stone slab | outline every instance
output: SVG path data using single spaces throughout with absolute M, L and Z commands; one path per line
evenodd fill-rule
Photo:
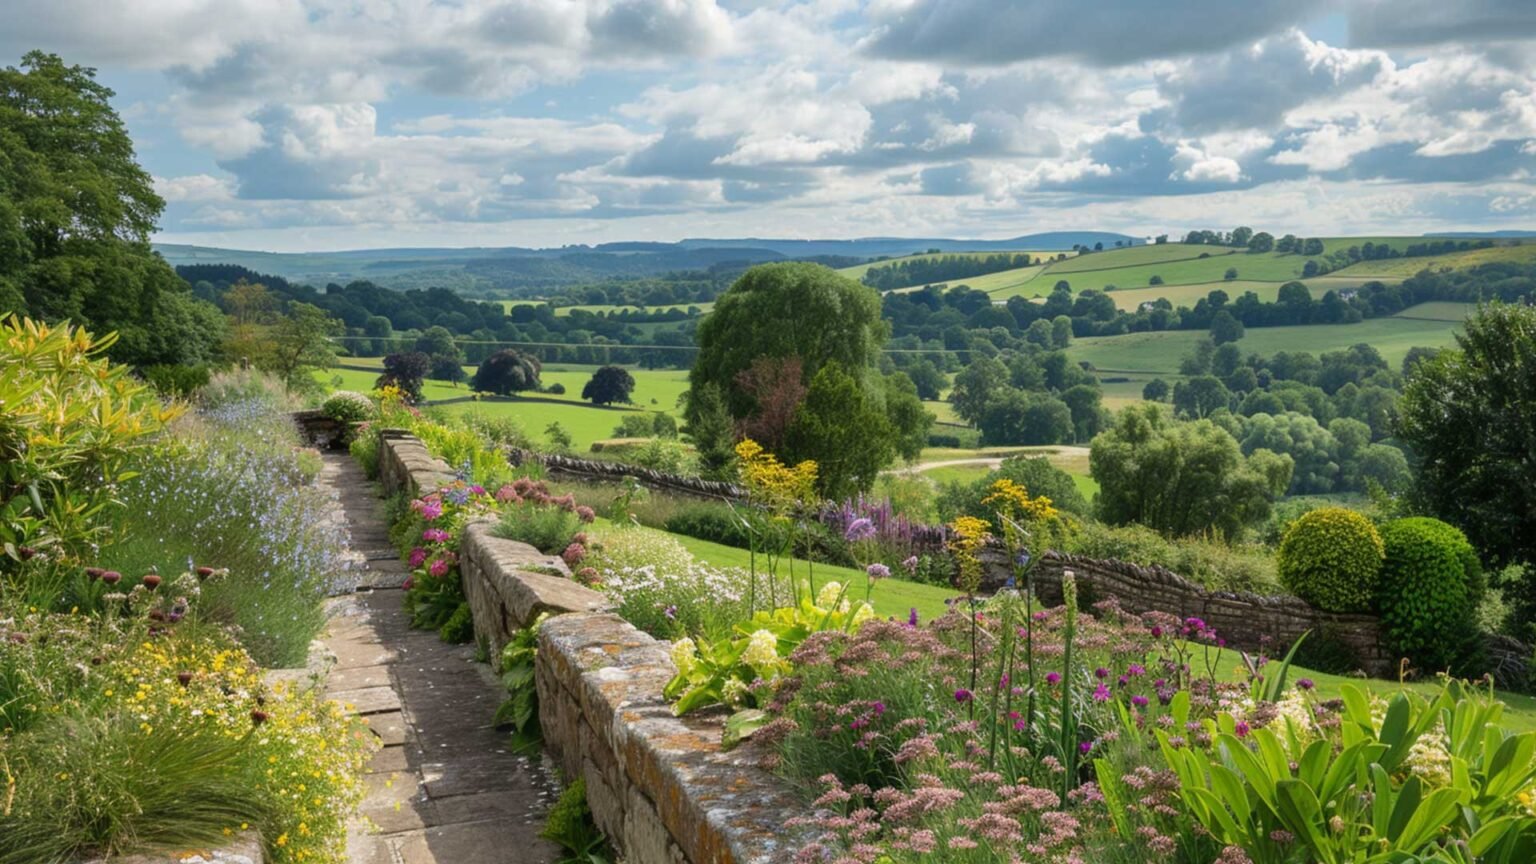
M 363 716 L 399 711 L 402 707 L 400 697 L 391 686 L 386 685 L 347 690 L 332 691 L 328 694 L 330 698 L 343 704 L 351 713 Z

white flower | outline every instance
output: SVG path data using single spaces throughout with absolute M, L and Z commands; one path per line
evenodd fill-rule
M 685 637 L 674 642 L 671 652 L 671 658 L 681 675 L 688 675 L 697 666 L 697 654 L 695 644 L 691 638 Z
M 841 584 L 836 581 L 829 581 L 823 585 L 817 595 L 816 601 L 816 605 L 823 609 L 829 609 L 837 602 L 839 597 L 843 592 Z
M 739 709 L 747 696 L 748 690 L 747 685 L 737 678 L 729 678 L 722 687 L 722 701 L 734 709 Z
M 770 630 L 759 629 L 750 636 L 749 643 L 742 656 L 743 662 L 752 667 L 763 677 L 772 677 L 772 673 L 778 665 L 777 638 Z

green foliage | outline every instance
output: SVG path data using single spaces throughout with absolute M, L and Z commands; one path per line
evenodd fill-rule
M 1358 688 L 1345 685 L 1339 741 L 1316 736 L 1290 722 L 1248 730 L 1223 713 L 1203 723 L 1214 744 L 1209 749 L 1175 745 L 1166 731 L 1155 732 L 1165 761 L 1178 777 L 1180 801 L 1219 845 L 1239 847 L 1254 864 L 1281 864 L 1288 861 L 1371 862 L 1470 860 L 1508 864 L 1527 859 L 1536 847 L 1529 834 L 1533 819 L 1517 802 L 1536 774 L 1536 733 L 1512 735 L 1495 726 L 1502 706 L 1476 692 L 1452 683 L 1431 702 L 1402 692 L 1381 710 Z M 1443 736 L 1443 747 L 1457 767 L 1448 777 L 1430 779 L 1402 768 L 1416 758 L 1415 743 Z M 1468 848 L 1474 858 L 1440 858 L 1442 848 Z
M 502 508 L 500 519 L 493 532 L 496 536 L 529 544 L 547 554 L 557 554 L 564 550 L 580 526 L 580 520 L 574 513 L 557 506 L 543 505 L 532 500 Z
M 535 682 L 538 630 L 548 615 L 541 614 L 530 626 L 514 631 L 499 658 L 500 679 L 509 696 L 498 708 L 493 721 L 496 726 L 506 725 L 511 727 L 512 746 L 515 752 L 530 756 L 538 755 L 542 746 L 542 732 L 539 719 L 537 689 Z
M 145 380 L 162 396 L 177 398 L 185 398 L 191 396 L 209 383 L 211 375 L 209 367 L 200 365 L 157 364 L 145 367 L 140 371 Z
M 342 390 L 333 392 L 320 406 L 321 413 L 328 418 L 347 423 L 359 423 L 373 418 L 376 413 L 376 407 L 370 398 L 360 393 Z
M 862 388 L 854 377 L 835 364 L 826 364 L 814 377 L 787 433 L 785 445 L 777 456 L 787 464 L 796 464 L 806 459 L 817 462 L 817 491 L 825 498 L 839 500 L 870 488 L 883 468 L 893 461 L 895 433 L 883 410 L 872 395 Z
M 265 793 L 230 768 L 240 763 L 246 744 L 212 725 L 162 729 L 146 735 L 140 720 L 129 713 L 107 716 L 67 717 L 48 724 L 19 742 L 0 744 L 0 773 L 16 783 L 0 809 L 0 862 L 34 862 L 68 860 L 97 853 L 118 854 L 147 849 L 221 845 L 225 829 L 249 820 L 269 806 Z
M 443 623 L 438 627 L 438 634 L 441 641 L 448 644 L 467 644 L 474 641 L 475 637 L 473 617 L 470 604 L 466 601 L 460 603 Z
M 628 370 L 620 366 L 608 365 L 598 368 L 583 389 L 580 397 L 597 405 L 607 405 L 617 403 L 630 404 L 635 384 L 635 380 Z
M 516 392 L 539 389 L 539 378 L 542 368 L 538 359 L 511 349 L 503 349 L 487 357 L 479 366 L 469 385 L 473 390 L 506 396 Z
M 545 825 L 539 836 L 558 845 L 563 851 L 556 864 L 607 864 L 614 858 L 606 839 L 596 826 L 587 803 L 584 780 L 578 778 L 567 786 L 547 815 Z
M 1329 507 L 1311 511 L 1297 519 L 1285 533 L 1278 552 L 1278 573 L 1285 588 L 1315 607 L 1330 612 L 1364 612 L 1370 610 L 1378 595 L 1378 580 L 1384 555 L 1382 538 L 1373 524 L 1359 512 L 1337 507 Z
M 1482 582 L 1481 570 L 1474 551 L 1462 532 L 1439 520 L 1421 517 L 1395 520 L 1380 527 L 1385 557 L 1378 592 L 1377 604 L 1390 647 L 1425 671 L 1437 671 L 1460 665 L 1478 636 L 1472 620 L 1477 603 L 1476 593 Z
M 1339 442 L 1329 430 L 1324 428 L 1312 417 L 1294 411 L 1276 415 L 1258 414 L 1248 419 L 1240 444 L 1244 452 L 1250 454 L 1259 448 L 1291 457 L 1293 464 L 1292 479 L 1288 490 L 1293 496 L 1333 492 L 1339 480 L 1341 456 Z
M 130 461 L 151 444 L 151 435 L 179 411 L 162 407 L 151 390 L 128 375 L 126 367 L 111 364 L 102 356 L 114 342 L 111 336 L 97 340 L 83 330 L 67 327 L 55 328 L 7 315 L 0 323 L 0 457 L 0 577 L 11 571 L 15 563 L 40 551 L 60 555 L 81 554 L 101 533 L 100 515 L 113 498 L 115 484 L 131 478 Z
M 936 506 L 939 522 L 952 522 L 956 516 L 969 515 L 988 520 L 999 537 L 1004 529 L 993 507 L 982 504 L 982 500 L 992 493 L 992 484 L 1001 479 L 1008 479 L 1024 487 L 1031 496 L 1049 498 L 1057 509 L 1079 516 L 1087 516 L 1091 509 L 1070 475 L 1050 463 L 1047 457 L 1021 455 L 1005 458 L 998 468 L 969 483 L 950 483 L 939 494 Z
M 377 429 L 368 429 L 355 436 L 348 446 L 350 456 L 362 467 L 367 478 L 371 480 L 377 479 L 379 474 L 379 457 L 381 445 L 381 440 Z
M 1116 527 L 1096 522 L 1087 522 L 1069 536 L 1062 551 L 1093 558 L 1125 561 L 1137 564 L 1161 566 L 1212 590 L 1240 590 L 1263 594 L 1275 593 L 1280 587 L 1273 555 L 1265 547 L 1230 543 L 1219 538 L 1198 536 L 1169 539 L 1148 528 L 1136 524 Z
M 1114 427 L 1095 438 L 1090 449 L 1090 472 L 1101 488 L 1097 501 L 1100 518 L 1111 524 L 1139 523 L 1170 536 L 1183 536 L 1210 531 L 1232 538 L 1244 527 L 1267 518 L 1272 500 L 1290 485 L 1291 459 L 1259 449 L 1244 458 L 1234 437 L 1208 420 L 1189 422 L 1173 421 L 1161 406 L 1150 404 L 1123 409 Z
M 1456 348 L 1419 362 L 1405 389 L 1401 405 L 1401 438 L 1421 457 L 1415 495 L 1424 511 L 1462 529 L 1492 567 L 1517 562 L 1536 565 L 1536 458 L 1536 426 L 1530 422 L 1532 405 L 1536 405 L 1536 306 L 1492 303 L 1467 319 Z M 1522 605 L 1536 608 L 1526 597 Z
M 739 548 L 751 548 L 751 532 L 749 527 L 727 507 L 714 504 L 695 504 L 687 507 L 667 518 L 662 526 L 666 531 Z
M 102 334 L 116 332 L 117 340 L 104 346 L 115 360 L 135 364 L 202 364 L 211 361 L 224 330 L 223 316 L 209 303 L 192 297 L 187 287 L 147 243 L 165 203 L 154 191 L 152 177 L 138 165 L 128 132 L 109 102 L 113 92 L 95 80 L 93 69 L 66 65 L 56 56 L 33 51 L 25 56 L 20 67 L 0 68 L 0 251 L 0 309 L 51 321 L 69 320 Z

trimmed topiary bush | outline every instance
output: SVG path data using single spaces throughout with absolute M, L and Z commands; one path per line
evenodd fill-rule
M 338 421 L 356 423 L 371 419 L 377 413 L 374 404 L 367 396 L 353 391 L 339 390 L 331 394 L 320 406 L 320 411 L 324 416 Z
M 1384 525 L 1380 531 L 1385 553 L 1377 600 L 1388 646 L 1425 671 L 1441 670 L 1457 666 L 1467 658 L 1468 647 L 1475 643 L 1474 609 L 1482 572 L 1473 549 L 1461 531 L 1437 519 L 1417 517 L 1395 520 Z
M 1384 555 L 1382 539 L 1374 525 L 1360 513 L 1345 508 L 1331 507 L 1312 511 L 1297 519 L 1285 533 L 1278 555 L 1278 572 L 1282 585 L 1304 601 L 1324 611 L 1341 612 L 1364 612 L 1370 610 L 1377 595 L 1378 579 Z

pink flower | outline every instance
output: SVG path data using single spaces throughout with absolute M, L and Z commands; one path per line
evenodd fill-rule
M 420 512 L 424 519 L 428 521 L 433 521 L 441 516 L 443 511 L 442 504 L 436 501 L 424 502 Z
M 1097 702 L 1103 702 L 1108 701 L 1111 697 L 1110 692 L 1105 684 L 1099 683 L 1092 695 L 1093 700 Z
M 409 558 L 409 566 L 414 569 L 420 567 L 425 561 L 427 554 L 426 549 L 419 547 L 415 547 L 411 552 Z
M 449 563 L 446 558 L 438 558 L 432 562 L 429 568 L 429 573 L 434 577 L 441 578 L 446 575 L 449 569 Z
M 440 529 L 432 528 L 424 531 L 422 537 L 424 541 L 432 543 L 446 543 L 450 538 L 449 532 Z
M 591 507 L 584 505 L 579 505 L 575 508 L 575 512 L 582 523 L 590 523 L 594 521 L 596 516 L 595 511 Z
M 1061 674 L 1052 671 L 1045 676 L 1046 683 L 1053 686 L 1059 684 L 1061 680 Z
M 580 563 L 585 558 L 586 552 L 585 547 L 578 543 L 573 542 L 567 546 L 563 552 L 561 557 L 569 566 L 574 567 Z
M 902 563 L 903 568 L 910 574 L 914 574 L 916 572 L 919 562 L 919 560 L 916 554 L 905 559 Z

